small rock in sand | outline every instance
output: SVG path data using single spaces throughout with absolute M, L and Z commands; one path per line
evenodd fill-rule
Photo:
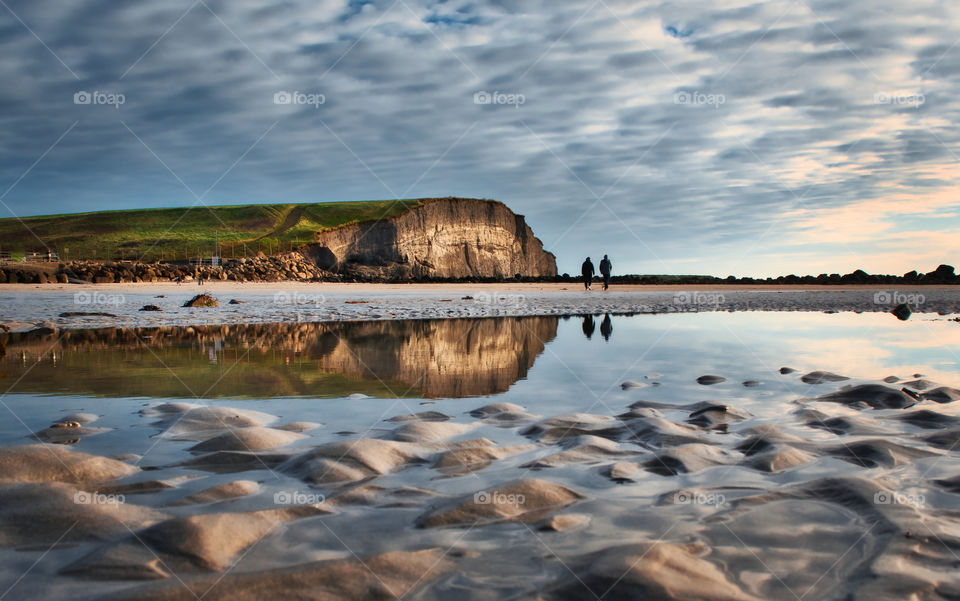
M 798 370 L 788 367 L 782 367 L 779 369 L 779 373 L 784 375 L 794 373 Z
M 891 376 L 893 375 L 883 378 L 883 382 L 892 384 L 897 382 L 901 379 L 896 376 Z
M 141 307 L 138 311 L 147 312 L 162 312 L 163 310 L 159 306 L 152 304 L 148 304 Z
M 745 387 L 756 387 L 760 385 L 760 382 L 755 380 L 748 380 L 741 383 Z
M 704 375 L 697 378 L 697 383 L 703 385 L 712 385 L 724 382 L 727 379 L 723 377 L 715 375 Z
M 621 388 L 624 390 L 630 390 L 642 388 L 649 385 L 646 383 L 629 380 L 621 383 Z
M 216 299 L 209 295 L 204 293 L 205 294 L 199 294 L 184 303 L 182 307 L 189 308 L 199 308 L 219 307 L 220 303 Z
M 904 304 L 899 304 L 889 312 L 902 321 L 908 320 L 912 313 L 912 312 L 908 305 Z

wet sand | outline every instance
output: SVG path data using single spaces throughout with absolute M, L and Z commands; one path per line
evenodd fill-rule
M 192 284 L 10 285 L 0 287 L 0 322 L 14 330 L 29 330 L 45 324 L 57 328 L 162 326 L 204 324 L 231 324 L 294 321 L 318 322 L 360 320 L 457 318 L 502 316 L 663 313 L 727 311 L 784 311 L 887 312 L 904 302 L 916 313 L 944 315 L 960 312 L 960 287 L 941 286 L 898 288 L 875 286 L 751 286 L 615 286 L 604 292 L 596 282 L 591 291 L 584 291 L 581 284 L 441 284 L 239 283 L 214 281 L 201 287 Z M 221 303 L 219 308 L 186 308 L 181 305 L 200 292 L 208 292 Z M 141 311 L 146 305 L 155 305 L 160 311 Z
M 777 316 L 756 315 L 646 316 L 615 319 L 611 343 L 581 335 L 580 324 L 551 321 L 539 336 L 557 336 L 532 352 L 555 367 L 533 381 L 502 394 L 503 384 L 468 390 L 441 387 L 437 398 L 374 398 L 357 392 L 337 398 L 187 399 L 142 398 L 97 398 L 111 389 L 94 376 L 90 396 L 7 394 L 3 404 L 22 421 L 2 427 L 0 453 L 0 580 L 10 599 L 518 599 L 566 600 L 581 599 L 952 599 L 960 592 L 960 485 L 957 450 L 960 445 L 960 391 L 949 351 L 921 355 L 939 368 L 925 374 L 904 368 L 886 374 L 867 339 L 825 335 L 818 343 L 852 356 L 861 350 L 869 361 L 773 356 L 745 341 L 760 357 L 715 348 L 727 326 L 739 329 Z M 904 323 L 885 316 L 823 315 L 764 328 L 766 338 L 787 330 L 817 339 L 817 327 L 855 326 L 855 331 L 903 346 L 938 337 L 953 324 Z M 289 326 L 279 338 L 299 341 L 286 355 L 305 354 L 324 367 L 354 374 L 356 365 L 393 364 L 363 349 L 389 338 L 360 324 L 330 331 L 353 341 L 354 363 L 345 364 L 320 327 L 312 345 L 301 327 Z M 445 349 L 480 332 L 469 321 L 444 320 L 440 329 L 398 330 L 394 338 L 430 341 L 394 348 L 397 356 L 420 358 L 403 372 L 443 375 Z M 637 325 L 672 319 L 662 332 L 712 319 L 719 337 L 689 333 L 685 363 L 665 348 L 645 359 Z M 476 373 L 487 374 L 494 348 L 470 351 Z M 56 359 L 80 376 L 93 364 L 73 364 L 67 344 Z M 589 355 L 622 358 L 600 376 Z M 115 336 L 115 362 L 134 360 Z M 588 354 L 556 347 L 576 341 Z M 509 350 L 514 365 L 527 351 Z

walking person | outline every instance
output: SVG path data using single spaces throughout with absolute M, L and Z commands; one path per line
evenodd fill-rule
M 599 265 L 599 270 L 603 278 L 603 290 L 607 290 L 609 287 L 609 283 L 611 275 L 612 265 L 607 255 L 605 254 Z
M 592 279 L 595 274 L 595 268 L 589 256 L 583 263 L 581 269 L 581 271 L 584 281 L 585 290 L 590 290 L 591 286 Z

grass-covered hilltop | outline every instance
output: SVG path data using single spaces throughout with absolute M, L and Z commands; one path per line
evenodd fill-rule
M 425 199 L 411 200 L 338 202 L 303 204 L 263 204 L 208 207 L 203 206 L 172 208 L 124 210 L 0 219 L 0 252 L 8 252 L 16 259 L 27 253 L 57 253 L 61 259 L 142 260 L 182 260 L 199 255 L 208 257 L 214 253 L 219 241 L 220 255 L 227 258 L 255 254 L 261 251 L 269 255 L 315 241 L 316 233 L 347 225 L 397 216 L 421 205 Z

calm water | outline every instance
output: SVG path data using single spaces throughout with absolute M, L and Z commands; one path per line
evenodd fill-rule
M 277 491 L 311 490 L 295 478 L 257 465 L 238 473 L 206 473 L 180 465 L 195 442 L 157 438 L 160 428 L 138 410 L 168 399 L 251 409 L 275 415 L 279 422 L 312 421 L 323 425 L 282 450 L 291 454 L 321 444 L 364 437 L 386 437 L 398 426 L 387 419 L 424 410 L 440 411 L 473 428 L 456 440 L 485 438 L 497 445 L 528 445 L 525 450 L 467 475 L 450 477 L 423 463 L 375 478 L 388 491 L 414 486 L 444 495 L 465 495 L 518 478 L 549 478 L 586 495 L 574 510 L 590 517 L 590 527 L 545 539 L 525 525 L 505 524 L 470 529 L 416 528 L 413 523 L 423 507 L 340 507 L 334 516 L 302 520 L 257 544 L 237 568 L 241 573 L 323 559 L 406 549 L 465 547 L 477 554 L 458 560 L 458 572 L 440 579 L 414 599 L 489 599 L 521 594 L 571 576 L 555 557 L 573 565 L 584 552 L 635 540 L 701 541 L 714 548 L 714 558 L 734 575 L 762 575 L 741 581 L 760 597 L 772 599 L 821 598 L 844 593 L 848 581 L 884 543 L 870 513 L 851 511 L 843 499 L 786 502 L 765 493 L 827 477 L 851 475 L 918 487 L 931 517 L 956 507 L 956 499 L 931 482 L 956 475 L 956 453 L 937 451 L 916 461 L 871 467 L 853 465 L 837 452 L 838 441 L 875 437 L 921 447 L 922 430 L 899 419 L 902 410 L 870 411 L 832 407 L 871 429 L 869 436 L 843 436 L 812 425 L 797 400 L 828 393 L 848 384 L 875 383 L 890 375 L 909 380 L 919 373 L 941 385 L 960 387 L 960 324 L 931 316 L 902 322 L 884 314 L 758 313 L 703 313 L 697 314 L 528 318 L 72 331 L 62 338 L 11 335 L 0 368 L 7 419 L 0 420 L 0 445 L 21 444 L 66 413 L 89 412 L 103 416 L 93 425 L 110 430 L 78 440 L 73 448 L 100 455 L 136 453 L 144 470 L 136 478 L 191 478 L 175 489 L 136 497 L 137 504 L 156 507 L 215 484 L 242 478 L 261 482 L 261 494 L 231 502 L 230 511 L 262 510 Z M 541 418 L 572 412 L 614 416 L 640 400 L 668 404 L 660 411 L 671 423 L 685 424 L 691 409 L 678 406 L 709 400 L 726 403 L 749 416 L 729 429 L 704 429 L 703 440 L 732 454 L 750 427 L 776 425 L 813 446 L 815 456 L 791 469 L 769 474 L 738 463 L 667 476 L 640 469 L 633 483 L 615 483 L 602 474 L 603 461 L 585 461 L 537 471 L 522 466 L 568 447 L 535 441 L 520 428 L 476 420 L 465 413 L 491 402 L 512 402 Z M 78 592 L 118 590 L 134 583 L 84 582 L 56 575 L 59 568 L 91 551 L 94 542 L 54 551 L 16 586 L 21 598 L 75 598 Z M 663 505 L 662 496 L 693 489 L 723 491 L 726 506 Z M 39 557 L 36 552 L 0 550 L 1 577 L 10 583 Z M 815 369 L 849 376 L 849 382 L 805 385 L 799 376 Z M 661 451 L 622 437 L 617 444 L 640 463 Z M 695 380 L 708 373 L 726 381 L 706 387 Z M 954 404 L 927 404 L 942 414 L 957 414 Z M 770 579 L 758 553 L 782 572 Z M 630 379 L 641 386 L 625 391 L 620 384 Z M 754 497 L 763 500 L 738 508 L 737 502 Z M 337 495 L 337 487 L 318 487 L 326 495 Z M 782 376 L 784 365 L 798 372 Z

